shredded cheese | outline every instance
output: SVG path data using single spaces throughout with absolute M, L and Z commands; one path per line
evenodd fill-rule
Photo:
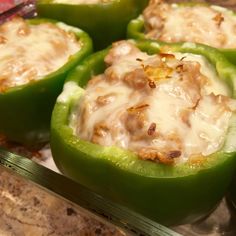
M 114 44 L 105 59 L 108 67 L 103 74 L 93 77 L 86 88 L 84 96 L 80 100 L 79 106 L 73 112 L 73 121 L 71 125 L 76 135 L 83 139 L 106 146 L 114 145 L 136 152 L 142 159 L 162 162 L 166 164 L 185 162 L 197 156 L 202 157 L 207 156 L 222 148 L 224 144 L 231 117 L 236 107 L 236 101 L 228 98 L 229 90 L 221 83 L 215 70 L 206 59 L 199 55 L 184 53 L 149 55 L 141 51 L 132 44 L 125 41 L 122 41 Z
M 54 0 L 55 3 L 59 3 L 74 4 L 95 4 L 104 3 L 108 3 L 113 1 L 115 0 Z

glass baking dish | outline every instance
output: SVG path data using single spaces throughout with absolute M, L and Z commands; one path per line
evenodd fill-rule
M 112 202 L 100 196 L 79 184 L 58 173 L 27 158 L 12 153 L 4 149 L 0 148 L 0 198 L 7 197 L 11 199 L 14 205 L 19 206 L 16 202 L 21 202 L 21 206 L 16 215 L 6 209 L 7 217 L 11 219 L 12 217 L 22 221 L 19 215 L 27 202 L 32 202 L 32 196 L 37 197 L 38 201 L 41 195 L 45 196 L 42 201 L 43 207 L 48 204 L 51 206 L 51 202 L 56 204 L 58 208 L 47 210 L 47 214 L 51 214 L 59 220 L 63 215 L 60 214 L 60 205 L 64 203 L 64 213 L 66 212 L 67 216 L 74 215 L 76 210 L 76 214 L 80 215 L 80 221 L 78 218 L 78 223 L 83 222 L 83 227 L 87 227 L 87 231 L 92 230 L 89 224 L 85 225 L 84 218 L 95 222 L 99 225 L 105 225 L 106 230 L 118 235 L 143 235 L 178 236 L 179 234 L 163 226 Z M 51 156 L 43 155 L 44 160 L 44 165 L 50 166 Z M 21 189 L 19 194 L 13 193 L 12 189 Z M 31 216 L 28 209 L 28 216 L 34 218 L 34 211 Z M 41 152 L 49 153 L 49 150 L 46 149 Z M 78 225 L 72 225 L 75 231 Z M 77 235 L 75 232 L 69 235 Z M 63 225 L 64 229 L 68 225 Z M 5 204 L 0 200 L 3 206 Z M 37 211 L 43 211 L 41 208 Z M 27 192 L 24 188 L 28 188 Z M 18 211 L 16 207 L 15 212 Z M 13 198 L 18 198 L 13 200 Z
M 216 210 L 206 218 L 194 224 L 177 226 L 169 229 L 153 221 L 135 213 L 124 207 L 116 204 L 102 197 L 64 176 L 60 174 L 52 159 L 49 144 L 34 152 L 21 146 L 11 143 L 0 137 L 0 170 L 1 175 L 0 180 L 0 200 L 0 204 L 6 198 L 11 200 L 10 204 L 11 208 L 14 206 L 15 211 L 3 208 L 2 215 L 7 213 L 7 217 L 14 221 L 20 221 L 24 219 L 24 210 L 33 219 L 35 212 L 42 212 L 48 202 L 53 203 L 54 208 L 47 209 L 47 214 L 51 219 L 56 217 L 58 225 L 63 225 L 64 229 L 63 233 L 50 228 L 52 235 L 61 235 L 65 234 L 68 223 L 68 217 L 74 217 L 72 221 L 78 224 L 69 224 L 71 235 L 90 235 L 164 235 L 184 235 L 188 236 L 203 235 L 209 236 L 228 235 L 236 235 L 236 215 L 230 203 L 224 199 Z M 0 24 L 16 14 L 29 18 L 36 16 L 34 0 L 23 1 L 23 0 L 6 0 L 0 2 Z M 27 201 L 23 195 L 12 192 L 12 186 L 17 189 L 20 186 L 26 186 L 29 196 L 34 196 L 44 205 L 36 209 L 36 205 L 30 213 L 28 208 L 24 206 L 19 207 L 16 202 L 28 203 L 29 199 Z M 210 0 L 210 4 L 219 4 L 228 7 L 232 9 L 236 9 L 236 1 L 216 1 Z M 14 224 L 7 222 L 4 227 L 8 224 L 12 231 L 16 229 Z M 41 228 L 33 223 L 29 223 L 29 218 L 27 218 L 26 223 L 37 228 Z M 0 234 L 4 235 L 1 231 L 2 227 L 0 222 Z M 30 201 L 38 201 L 32 198 Z M 39 200 L 40 195 L 44 196 Z M 82 227 L 85 231 L 81 231 Z M 65 216 L 61 213 L 64 212 Z

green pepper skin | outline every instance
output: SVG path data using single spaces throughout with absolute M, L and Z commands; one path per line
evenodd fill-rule
M 75 5 L 63 3 L 56 3 L 51 0 L 36 0 L 37 7 L 37 11 L 39 16 L 56 19 L 64 22 L 70 25 L 78 27 L 82 29 L 90 35 L 93 39 L 95 49 L 101 49 L 109 45 L 114 41 L 125 37 L 127 24 L 128 24 L 130 20 L 138 16 L 142 10 L 147 4 L 149 0 L 113 0 L 109 3 L 91 4 L 81 4 Z
M 78 64 L 84 57 L 92 52 L 92 41 L 86 33 L 76 28 L 63 24 L 65 28 L 75 33 L 76 36 L 82 44 L 81 50 L 74 54 L 66 64 L 54 72 L 49 74 L 41 79 L 24 85 L 11 88 L 0 94 L 0 109 L 1 113 L 0 118 L 0 133 L 5 135 L 10 140 L 18 142 L 28 146 L 36 146 L 41 143 L 49 141 L 50 121 L 53 108 L 57 97 L 62 90 L 64 81 L 68 72 Z M 42 19 L 34 19 L 29 21 L 30 24 L 39 24 L 42 22 L 49 22 L 58 23 L 60 22 Z
M 223 149 L 219 152 L 207 157 L 205 162 L 199 165 L 195 165 L 187 163 L 174 166 L 169 166 L 139 159 L 134 153 L 115 147 L 103 147 L 80 139 L 73 134 L 73 130 L 68 125 L 68 118 L 72 108 L 84 91 L 80 88 L 85 86 L 90 77 L 95 74 L 102 73 L 105 67 L 103 59 L 107 52 L 106 50 L 93 55 L 88 58 L 69 75 L 65 84 L 64 91 L 59 97 L 53 111 L 51 126 L 51 146 L 52 152 L 55 162 L 58 167 L 64 174 L 104 196 L 152 219 L 165 225 L 173 225 L 192 222 L 197 220 L 206 215 L 214 209 L 220 201 L 229 185 L 236 167 L 235 153 L 226 153 Z M 220 77 L 233 88 L 231 93 L 236 95 L 236 91 L 232 81 L 232 73 L 236 74 L 236 69 L 220 54 L 212 48 L 194 44 L 176 44 L 168 47 L 173 51 L 186 52 L 205 55 L 216 68 Z M 137 46 L 142 50 L 152 54 L 160 51 L 160 46 L 155 42 L 150 42 L 146 41 L 140 42 L 136 42 Z M 65 94 L 70 94 L 65 87 L 73 82 L 75 87 L 72 94 L 66 97 Z
M 142 40 L 146 39 L 144 27 L 144 20 L 142 16 L 140 15 L 138 18 L 131 20 L 127 27 L 127 37 L 130 38 Z M 217 48 L 220 52 L 224 54 L 224 55 L 231 63 L 236 64 L 236 48 L 231 48 L 227 49 L 221 48 Z M 211 6 L 210 4 L 204 3 L 194 3 L 192 2 L 188 3 L 184 2 L 186 3 L 180 3 L 176 4 L 180 7 L 190 6 Z M 229 12 L 235 16 L 236 19 L 236 13 L 232 11 L 228 10 Z M 155 40 L 160 43 L 162 42 L 159 40 Z

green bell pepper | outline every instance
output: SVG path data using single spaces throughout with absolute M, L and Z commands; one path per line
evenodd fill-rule
M 76 4 L 62 3 L 58 3 L 52 0 L 40 0 L 36 1 L 38 16 L 56 19 L 64 22 L 71 25 L 76 26 L 82 29 L 88 33 L 93 39 L 95 49 L 100 49 L 106 47 L 114 41 L 125 37 L 126 29 L 127 24 L 131 19 L 136 17 L 147 4 L 149 0 L 112 0 L 105 3 L 91 4 Z
M 198 164 L 191 164 L 187 163 L 171 166 L 139 159 L 135 153 L 113 146 L 105 147 L 82 140 L 74 134 L 72 128 L 68 125 L 71 112 L 83 93 L 83 88 L 87 83 L 91 76 L 102 73 L 105 69 L 104 58 L 109 50 L 104 50 L 89 57 L 70 74 L 67 79 L 62 94 L 59 96 L 53 111 L 51 126 L 51 147 L 53 156 L 56 164 L 61 171 L 66 175 L 97 192 L 127 207 L 163 224 L 167 225 L 180 224 L 195 221 L 206 215 L 214 209 L 220 201 L 229 185 L 236 167 L 235 162 L 235 152 L 225 150 L 232 139 L 231 130 L 236 123 L 232 122 L 224 148 L 215 154 L 206 157 L 205 162 Z M 235 81 L 236 68 L 229 63 L 219 52 L 212 48 L 201 45 L 187 43 L 183 44 L 168 45 L 168 49 L 174 52 L 186 52 L 203 55 L 214 65 L 219 76 L 231 89 L 233 97 L 236 97 L 236 86 Z M 150 54 L 159 53 L 161 45 L 147 41 L 134 42 L 142 50 Z
M 141 14 L 138 18 L 131 20 L 127 27 L 127 36 L 128 38 L 139 39 L 147 39 L 145 34 L 145 30 L 144 25 L 145 23 L 143 18 Z M 221 51 L 224 55 L 231 63 L 236 64 L 236 48 L 216 48 Z M 174 4 L 179 7 L 185 7 L 204 6 L 209 6 L 209 7 L 214 6 L 206 3 L 195 3 L 191 2 L 189 3 L 183 2 L 185 3 L 182 3 Z M 221 7 L 218 8 L 222 10 L 220 11 L 224 11 L 236 18 L 236 13 L 228 9 Z M 156 41 L 160 43 L 161 41 L 157 39 Z
M 45 22 L 49 22 L 57 24 L 60 27 L 75 34 L 76 38 L 81 42 L 82 46 L 80 50 L 71 56 L 68 62 L 54 72 L 47 75 L 41 79 L 33 81 L 27 84 L 10 88 L 3 92 L 0 92 L 0 109 L 1 113 L 0 118 L 0 133 L 5 135 L 10 140 L 15 141 L 30 146 L 36 146 L 40 143 L 45 142 L 49 140 L 49 136 L 51 113 L 57 97 L 62 90 L 64 81 L 68 72 L 74 67 L 87 55 L 92 52 L 92 42 L 87 34 L 79 29 L 66 25 L 60 22 L 42 19 L 31 19 L 33 20 L 28 20 L 29 24 L 39 24 Z

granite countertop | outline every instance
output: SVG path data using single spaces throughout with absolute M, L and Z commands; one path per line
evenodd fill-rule
M 121 236 L 127 235 L 114 226 L 101 222 L 101 220 L 93 215 L 86 212 L 78 206 L 51 194 L 32 183 L 26 180 L 21 177 L 7 171 L 2 167 L 0 167 L 0 236 L 64 236 L 68 235 L 73 236 L 89 236 L 98 235 L 109 236 L 107 235 Z M 59 172 L 52 158 L 49 145 L 46 145 L 37 150 L 30 150 L 14 143 L 6 141 L 5 137 L 0 135 L 0 146 L 4 147 L 14 153 L 25 156 L 40 164 L 45 166 L 59 173 Z
M 30 182 L 25 180 L 2 169 L 0 171 L 0 235 L 5 236 L 67 236 L 65 235 L 76 236 L 80 235 L 85 236 L 102 235 L 106 236 L 110 235 L 119 236 L 126 235 L 115 227 L 103 223 L 91 215 L 85 212 L 77 206 L 67 202 L 50 194 L 34 185 Z

